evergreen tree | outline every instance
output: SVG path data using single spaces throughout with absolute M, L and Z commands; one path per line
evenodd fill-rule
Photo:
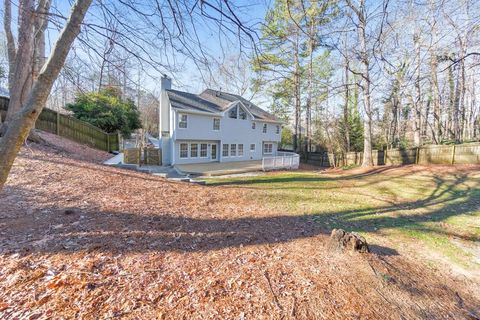
M 296 0 L 276 0 L 272 9 L 267 12 L 264 25 L 262 29 L 262 37 L 260 43 L 261 52 L 253 61 L 252 65 L 257 77 L 254 84 L 256 90 L 262 89 L 268 94 L 272 96 L 273 103 L 272 110 L 275 112 L 279 111 L 282 116 L 288 113 L 293 114 L 294 133 L 293 138 L 294 149 L 298 152 L 300 147 L 299 138 L 301 126 L 302 105 L 306 105 L 306 123 L 308 127 L 311 122 L 311 113 L 314 78 L 313 66 L 318 49 L 322 44 L 319 34 L 319 28 L 329 22 L 336 13 L 334 2 L 328 1 L 324 2 Z M 302 94 L 302 87 L 307 87 L 306 94 Z
M 133 101 L 129 99 L 125 100 L 121 99 L 121 92 L 113 87 L 108 87 L 97 92 L 93 92 L 82 94 L 75 98 L 75 103 L 67 104 L 66 109 L 72 111 L 76 118 L 89 123 L 100 128 L 105 131 L 110 133 L 120 131 L 125 137 L 129 136 L 135 130 L 141 128 L 140 114 Z

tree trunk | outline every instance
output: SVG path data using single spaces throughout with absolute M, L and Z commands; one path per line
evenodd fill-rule
M 309 62 L 308 85 L 308 95 L 306 109 L 306 117 L 305 115 L 306 123 L 306 136 L 305 153 L 305 157 L 308 161 L 309 152 L 311 151 L 311 110 L 313 91 L 313 59 L 315 30 L 313 20 L 310 26 L 309 41 Z
M 360 2 L 359 16 L 358 14 L 359 22 L 358 33 L 360 42 L 361 60 L 364 69 L 363 72 L 363 90 L 365 114 L 364 131 L 364 149 L 362 166 L 364 167 L 373 166 L 372 149 L 372 123 L 373 113 L 371 103 L 370 86 L 371 84 L 369 59 L 367 49 L 366 26 L 366 16 L 364 4 L 364 0 Z
M 295 41 L 294 54 L 294 90 L 295 112 L 295 129 L 293 143 L 295 152 L 300 152 L 299 137 L 301 133 L 300 119 L 301 113 L 300 115 L 301 110 L 300 99 L 300 82 L 299 47 L 299 40 L 298 29 L 297 32 Z
M 465 139 L 465 133 L 466 111 L 465 102 L 466 82 L 465 59 L 461 59 L 459 66 L 459 72 L 457 92 L 458 92 L 457 103 L 457 110 L 459 118 L 459 121 L 457 135 L 457 142 L 460 143 Z M 465 48 L 461 40 L 461 52 L 462 56 L 465 56 L 466 52 Z
M 416 70 L 415 89 L 415 93 L 414 110 L 415 114 L 414 133 L 414 147 L 420 147 L 422 143 L 421 126 L 422 128 L 422 115 L 421 96 L 421 92 L 420 83 L 421 79 L 420 70 L 421 63 L 420 52 L 420 45 L 417 33 L 415 36 L 414 34 L 414 39 L 416 51 Z
M 456 119 L 455 110 L 455 102 L 456 98 L 455 85 L 453 70 L 453 65 L 448 66 L 448 80 L 449 96 L 447 114 L 447 121 L 445 125 L 444 134 L 447 138 L 451 139 L 455 139 L 454 129 L 455 117 Z
M 7 53 L 9 65 L 9 72 L 8 77 L 9 91 L 12 92 L 13 85 L 15 72 L 16 49 L 15 42 L 11 29 L 11 0 L 4 0 L 4 28 L 6 36 L 7 44 Z
M 40 0 L 36 10 L 36 15 L 34 25 L 34 30 L 35 34 L 34 41 L 34 58 L 33 75 L 32 80 L 34 81 L 37 79 L 41 69 L 45 63 L 45 31 L 48 26 L 48 18 L 47 14 L 50 10 L 51 0 Z
M 438 61 L 435 51 L 434 53 L 432 49 L 430 52 L 430 71 L 432 91 L 433 116 L 433 130 L 432 135 L 435 143 L 438 144 L 441 142 L 441 138 L 442 132 L 441 130 L 440 107 L 439 90 L 437 73 L 438 65 Z
M 391 106 L 392 118 L 392 120 L 390 124 L 391 131 L 390 132 L 390 138 L 391 146 L 392 148 L 396 146 L 399 128 L 398 123 L 399 122 L 398 117 L 399 113 L 398 110 L 398 106 L 394 98 L 392 98 L 390 102 Z
M 349 62 L 346 56 L 345 59 L 345 99 L 343 111 L 344 133 L 345 144 L 345 148 L 346 152 L 350 152 L 350 136 L 349 103 Z
M 363 67 L 361 74 L 362 89 L 365 115 L 364 124 L 364 149 L 362 166 L 365 167 L 373 166 L 372 149 L 372 124 L 373 112 L 371 104 L 371 81 L 370 74 L 369 55 L 367 49 L 367 37 L 366 33 L 367 21 L 367 17 L 365 5 L 365 0 L 360 0 L 358 6 L 354 4 L 351 0 L 346 0 L 347 4 L 354 13 L 358 19 L 357 31 L 359 43 L 359 50 L 360 62 Z
M 462 82 L 461 71 L 459 70 L 456 81 L 455 92 L 453 107 L 453 137 L 452 137 L 456 143 L 459 143 L 461 139 L 460 110 L 460 105 L 462 86 L 463 86 Z
M 14 114 L 10 120 L 10 124 L 7 129 L 4 136 L 0 140 L 0 189 L 3 188 L 14 161 L 23 142 L 26 138 L 33 127 L 44 106 L 50 92 L 53 84 L 64 64 L 69 51 L 73 42 L 80 31 L 81 24 L 92 0 L 78 0 L 73 4 L 71 14 L 64 27 L 56 43 L 48 60 L 42 69 L 33 87 L 28 93 L 28 97 L 21 111 Z M 32 62 L 23 65 L 16 63 L 16 72 L 21 72 L 30 66 Z M 14 86 L 14 92 L 21 90 L 26 83 L 21 83 L 20 87 Z M 27 37 L 27 35 L 18 34 L 20 39 Z M 21 33 L 30 31 L 33 31 L 28 29 L 21 29 Z
M 16 51 L 12 70 L 9 70 L 9 85 L 10 93 L 9 107 L 3 124 L 0 132 L 0 136 L 8 130 L 9 123 L 13 115 L 19 112 L 28 94 L 31 74 L 33 65 L 32 57 L 33 53 L 33 42 L 34 36 L 33 24 L 34 0 L 23 0 L 20 4 L 21 9 L 19 15 L 19 24 L 18 47 Z M 11 17 L 10 13 L 5 12 L 5 20 L 4 24 L 6 30 L 11 28 Z M 9 52 L 13 44 L 8 43 Z M 6 3 L 6 10 L 10 5 Z M 10 0 L 6 0 L 9 4 Z

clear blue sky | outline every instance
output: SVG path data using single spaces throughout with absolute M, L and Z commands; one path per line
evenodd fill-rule
M 145 49 L 146 51 L 156 57 L 158 61 L 166 65 L 175 60 L 179 70 L 172 70 L 168 67 L 161 68 L 162 72 L 157 71 L 150 67 L 147 73 L 159 78 L 163 72 L 174 78 L 175 85 L 183 89 L 195 92 L 201 90 L 204 86 L 199 79 L 201 79 L 198 67 L 188 58 L 188 54 L 173 50 L 160 53 L 155 51 L 156 43 L 150 43 L 151 47 Z M 198 23 L 195 27 L 204 51 L 216 59 L 221 61 L 224 55 L 234 55 L 239 53 L 238 40 L 224 28 L 224 33 L 219 40 L 220 33 L 218 27 L 206 20 L 207 23 Z M 273 0 L 239 0 L 230 2 L 236 7 L 235 13 L 242 22 L 258 31 L 260 24 L 263 20 L 267 9 L 271 4 Z M 122 21 L 131 27 L 133 32 L 137 32 L 138 38 L 143 37 L 140 28 L 145 28 L 145 38 L 153 36 L 147 32 L 158 32 L 159 28 L 148 28 L 146 21 L 142 21 L 138 18 L 124 6 L 115 0 L 101 0 L 111 7 L 117 6 L 121 11 L 117 15 L 118 21 Z M 94 0 L 85 20 L 86 23 L 103 24 L 103 15 L 97 1 Z M 72 1 L 60 0 L 52 0 L 52 13 L 68 16 Z M 58 35 L 58 25 L 51 24 L 47 33 L 47 55 L 51 49 Z M 155 1 L 149 0 L 135 0 L 135 7 L 145 12 L 151 11 Z M 17 29 L 16 23 L 18 10 L 18 0 L 12 0 L 13 22 L 12 30 L 15 34 Z M 151 90 L 156 89 L 158 82 L 154 78 L 143 83 L 144 87 Z M 102 44 L 102 37 L 97 34 L 89 32 L 98 44 Z M 76 54 L 82 55 L 78 41 L 75 46 Z M 194 0 L 185 0 L 190 8 L 197 2 Z M 159 18 L 149 18 L 154 23 L 159 23 Z M 1 2 L 0 12 L 3 17 L 3 1 Z M 58 18 L 58 22 L 63 24 L 64 19 Z M 158 1 L 166 5 L 168 1 Z M 166 12 L 168 16 L 168 9 L 164 8 Z M 175 27 L 172 23 L 169 28 Z M 215 0 L 208 1 L 213 4 Z M 158 47 L 163 47 L 159 42 Z M 92 50 L 89 54 L 94 54 Z
M 155 40 L 159 43 L 150 43 L 146 51 L 161 63 L 167 65 L 158 71 L 152 67 L 148 67 L 148 73 L 154 77 L 141 84 L 146 88 L 152 90 L 156 89 L 159 83 L 155 78 L 159 78 L 163 72 L 174 78 L 174 86 L 180 89 L 195 92 L 204 89 L 198 66 L 190 59 L 188 53 L 177 50 L 164 50 L 161 41 Z M 199 2 L 195 5 L 197 10 L 196 23 L 187 20 L 186 26 L 191 37 L 198 37 L 203 51 L 220 62 L 225 56 L 238 54 L 240 49 L 236 35 L 228 31 L 234 25 L 230 24 L 220 30 L 216 24 L 208 19 L 202 19 L 199 15 Z M 235 7 L 235 15 L 246 25 L 258 32 L 266 11 L 271 4 L 270 0 L 241 0 L 232 2 Z M 159 27 L 160 21 L 159 16 L 148 19 L 157 26 L 149 27 L 146 22 L 133 15 L 127 17 L 130 12 L 123 7 L 124 11 L 120 13 L 119 21 L 123 21 L 132 28 L 130 32 L 138 32 L 137 39 L 147 39 L 152 37 L 152 33 L 161 31 Z M 99 7 L 94 3 L 87 16 L 86 22 L 95 22 L 101 20 L 103 16 Z M 138 1 L 137 8 L 146 12 L 152 10 L 150 0 Z M 168 21 L 169 9 L 165 7 L 164 11 L 169 29 L 177 29 L 173 21 Z M 66 1 L 57 1 L 62 10 L 68 11 Z M 199 46 L 193 45 L 190 49 L 198 54 L 200 50 Z M 189 10 L 197 1 L 184 0 L 188 2 Z M 251 46 L 247 41 L 243 50 L 247 52 Z M 177 70 L 173 70 L 170 66 L 173 60 Z M 207 8 L 206 13 L 213 14 L 216 12 Z M 193 34 L 193 23 L 197 34 Z M 143 27 L 145 31 L 138 31 Z M 209 0 L 213 4 L 215 0 Z

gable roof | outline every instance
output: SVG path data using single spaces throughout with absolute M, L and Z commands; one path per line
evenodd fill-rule
M 255 120 L 258 120 L 270 122 L 281 122 L 280 120 L 270 113 L 262 109 L 240 96 L 224 92 L 208 89 L 205 90 L 199 95 L 189 93 L 170 89 L 167 92 L 172 107 L 178 109 L 183 110 L 198 111 L 216 114 L 226 111 L 231 106 L 233 102 L 240 101 L 253 116 Z

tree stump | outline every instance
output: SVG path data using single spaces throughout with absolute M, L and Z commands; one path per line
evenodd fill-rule
M 330 241 L 330 248 L 336 250 L 345 251 L 343 250 L 358 252 L 362 253 L 366 253 L 370 252 L 368 245 L 364 237 L 354 233 L 346 232 L 341 229 L 334 229 L 331 234 Z

